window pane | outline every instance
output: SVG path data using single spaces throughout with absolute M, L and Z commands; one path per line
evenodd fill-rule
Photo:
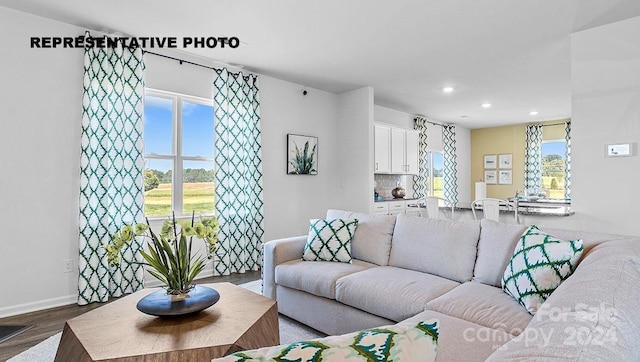
M 432 195 L 438 197 L 444 197 L 444 183 L 443 172 L 444 168 L 443 163 L 443 153 L 434 152 L 432 153 L 433 157 L 432 171 L 433 179 L 433 191 Z
M 172 136 L 173 124 L 172 100 L 170 99 L 147 95 L 145 96 L 144 113 L 144 154 L 151 154 L 172 155 Z
M 543 142 L 541 147 L 542 155 L 542 188 L 549 191 L 549 198 L 560 199 L 564 198 L 565 193 L 564 189 L 565 185 L 566 149 L 565 141 L 550 141 L 546 142 Z
M 172 209 L 172 160 L 147 159 L 144 176 L 145 182 L 145 197 L 144 204 L 145 214 L 147 217 L 160 216 L 166 216 L 171 215 Z
M 213 162 L 203 161 L 183 161 L 183 214 L 190 214 L 194 212 L 197 214 L 214 213 L 214 183 Z
M 182 111 L 183 115 L 182 132 L 182 156 L 190 156 L 213 157 L 214 143 L 214 115 L 212 106 L 189 102 L 184 101 Z

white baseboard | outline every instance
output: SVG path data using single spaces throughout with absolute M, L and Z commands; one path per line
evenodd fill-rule
M 71 295 L 48 299 L 0 308 L 0 318 L 2 318 L 28 313 L 61 306 L 77 303 L 78 296 L 75 294 Z
M 78 295 L 76 294 L 66 296 L 31 302 L 5 307 L 0 308 L 0 318 L 2 318 L 33 312 L 56 307 L 77 303 Z M 145 273 L 145 287 L 161 287 L 163 284 L 158 280 L 150 275 Z M 204 270 L 196 276 L 195 280 L 208 277 L 213 276 L 213 269 L 210 267 Z

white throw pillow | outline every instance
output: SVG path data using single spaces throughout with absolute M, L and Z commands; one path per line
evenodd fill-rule
M 502 287 L 505 292 L 512 296 L 531 314 L 535 314 L 540 306 L 559 285 L 572 274 L 584 250 L 582 239 L 567 241 L 561 240 L 539 230 L 536 225 L 531 225 L 522 235 L 516 246 L 512 257 L 504 273 L 502 280 Z
M 358 223 L 358 219 L 336 219 L 332 220 L 318 219 L 311 219 L 308 237 L 303 253 L 302 260 L 309 261 L 317 261 L 352 262 L 351 251 L 351 243 Z

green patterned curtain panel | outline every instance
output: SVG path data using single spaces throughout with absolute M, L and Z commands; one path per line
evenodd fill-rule
M 226 275 L 233 273 L 258 270 L 261 265 L 261 248 L 264 238 L 263 195 L 261 149 L 261 125 L 257 80 L 256 76 L 239 73 L 231 73 L 226 69 L 216 70 L 214 85 L 215 133 L 215 205 L 217 216 L 220 222 L 220 239 L 214 266 L 214 275 Z
M 457 168 L 456 153 L 457 155 L 456 142 L 456 137 L 455 126 L 451 125 L 443 125 L 443 144 L 444 152 L 443 157 L 444 165 L 443 163 L 444 171 L 444 199 L 450 202 L 454 203 L 458 202 Z
M 566 146 L 565 153 L 566 151 L 565 158 L 566 163 L 565 168 L 565 199 L 571 199 L 571 123 L 572 122 L 568 121 L 565 126 L 565 138 Z
M 526 132 L 525 157 L 524 182 L 525 194 L 530 190 L 536 190 L 541 188 L 542 164 L 542 152 L 541 148 L 542 142 L 542 135 L 543 129 L 542 125 L 526 125 Z
M 420 198 L 426 196 L 427 188 L 427 182 L 429 178 L 429 166 L 427 142 L 427 127 L 428 121 L 426 118 L 417 116 L 414 120 L 414 129 L 419 131 L 419 175 L 413 176 L 413 188 L 415 197 Z
M 111 296 L 118 296 L 135 291 L 143 287 L 143 267 L 138 263 L 122 262 L 120 267 L 110 268 L 102 245 L 109 241 L 111 236 L 124 223 L 143 222 L 143 171 L 144 167 L 143 152 L 143 99 L 144 87 L 143 78 L 144 64 L 141 49 L 117 48 L 86 48 L 84 56 L 83 105 L 82 121 L 79 238 L 79 261 L 78 304 L 82 305 L 97 301 L 104 302 Z M 132 242 L 124 249 L 123 260 L 128 261 L 141 261 L 138 251 L 140 244 Z

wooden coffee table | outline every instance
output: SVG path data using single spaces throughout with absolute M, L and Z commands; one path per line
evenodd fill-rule
M 271 346 L 279 344 L 279 331 L 277 306 L 275 301 L 229 283 L 205 284 L 218 291 L 221 297 L 215 305 L 201 312 L 183 317 L 163 318 L 146 315 L 136 309 L 136 304 L 140 298 L 159 289 L 155 288 L 141 290 L 67 321 L 65 325 L 55 360 L 60 361 L 206 361 L 242 350 Z

